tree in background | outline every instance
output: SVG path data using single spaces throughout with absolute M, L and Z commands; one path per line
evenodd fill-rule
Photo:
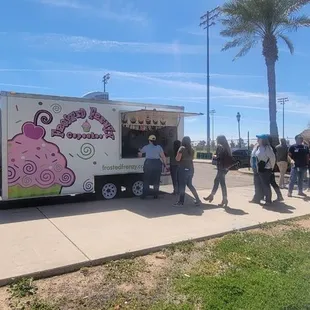
M 297 15 L 304 6 L 310 2 L 310 0 L 232 0 L 226 2 L 221 9 L 223 15 L 222 22 L 224 29 L 220 35 L 233 39 L 226 43 L 222 50 L 226 50 L 237 47 L 240 49 L 234 60 L 247 54 L 247 52 L 260 42 L 262 45 L 262 53 L 264 57 L 267 70 L 269 105 L 270 135 L 279 142 L 278 128 L 276 117 L 277 112 L 276 99 L 276 82 L 275 65 L 279 56 L 278 43 L 278 39 L 284 40 L 291 54 L 293 54 L 294 50 L 293 44 L 286 35 L 287 32 L 295 31 L 301 27 L 310 27 L 310 17 L 303 15 Z
M 199 142 L 196 147 L 196 151 L 197 150 L 201 151 L 205 149 L 206 145 L 206 141 L 202 140 L 200 141 Z

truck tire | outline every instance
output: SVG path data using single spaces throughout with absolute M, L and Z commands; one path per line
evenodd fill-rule
M 141 197 L 143 193 L 143 182 L 142 177 L 135 177 L 134 179 L 128 180 L 126 188 L 127 190 L 128 196 L 133 197 Z
M 119 187 L 116 182 L 112 183 L 113 182 L 111 182 L 103 184 L 101 191 L 101 196 L 102 194 L 103 199 L 108 200 L 110 200 L 116 198 L 119 194 Z
M 112 177 L 108 177 L 104 176 L 106 177 L 95 177 L 95 191 L 97 199 L 100 200 L 104 199 L 105 200 L 109 200 L 114 199 L 119 197 L 121 191 L 121 187 L 119 182 L 118 182 L 117 178 Z

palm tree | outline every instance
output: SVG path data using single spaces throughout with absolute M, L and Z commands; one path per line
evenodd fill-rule
M 243 56 L 258 43 L 262 42 L 262 53 L 264 57 L 267 68 L 267 78 L 268 84 L 269 106 L 270 133 L 273 138 L 278 140 L 278 130 L 276 116 L 277 112 L 276 99 L 276 82 L 275 65 L 279 55 L 278 44 L 279 39 L 283 40 L 286 44 L 291 54 L 295 51 L 293 44 L 285 33 L 295 31 L 301 27 L 310 27 L 310 17 L 303 15 L 296 15 L 306 4 L 310 3 L 310 0 L 230 0 L 224 4 L 221 10 L 223 15 L 222 22 L 224 29 L 221 33 L 222 36 L 231 38 L 232 40 L 226 43 L 222 50 L 227 50 L 238 46 L 240 50 L 233 60 Z

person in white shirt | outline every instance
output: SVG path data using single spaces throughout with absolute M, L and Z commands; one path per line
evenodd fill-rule
M 272 196 L 270 180 L 271 180 L 271 175 L 274 168 L 276 162 L 276 158 L 272 148 L 269 144 L 268 135 L 263 134 L 261 135 L 257 135 L 258 141 L 257 145 L 253 149 L 251 157 L 251 164 L 254 174 L 254 179 L 255 193 L 253 198 L 251 202 L 259 204 L 261 200 L 265 197 L 265 201 L 266 205 L 272 204 Z

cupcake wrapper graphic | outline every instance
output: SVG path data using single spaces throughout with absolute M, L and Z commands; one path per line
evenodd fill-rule
M 38 187 L 39 186 L 32 186 L 28 188 L 24 188 L 19 185 L 9 186 L 8 191 L 8 195 L 10 199 L 35 197 L 50 196 L 59 195 L 61 192 L 62 186 L 57 184 L 47 188 L 43 189 Z

